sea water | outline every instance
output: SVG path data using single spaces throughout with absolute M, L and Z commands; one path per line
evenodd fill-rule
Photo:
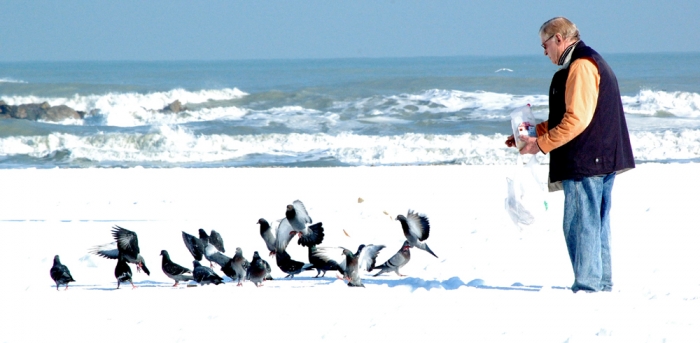
M 545 56 L 511 56 L 503 57 L 445 57 L 358 59 L 142 62 L 44 62 L 0 63 L 0 99 L 9 105 L 49 102 L 50 106 L 65 105 L 85 113 L 85 117 L 56 123 L 15 119 L 0 119 L 0 168 L 171 167 L 347 166 L 443 164 L 515 164 L 516 151 L 504 145 L 510 130 L 510 112 L 529 103 L 538 122 L 548 117 L 548 87 L 556 67 Z M 618 78 L 636 162 L 700 161 L 700 54 L 603 54 Z M 164 113 L 161 109 L 178 99 L 187 109 L 179 113 Z

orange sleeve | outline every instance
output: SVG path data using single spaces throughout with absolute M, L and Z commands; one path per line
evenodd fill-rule
M 541 151 L 545 154 L 569 142 L 585 130 L 592 120 L 598 99 L 600 80 L 600 75 L 597 67 L 593 60 L 586 58 L 579 58 L 571 64 L 566 84 L 566 91 L 565 95 L 566 111 L 562 120 L 558 125 L 540 136 L 540 126 L 537 127 L 538 134 L 537 143 Z

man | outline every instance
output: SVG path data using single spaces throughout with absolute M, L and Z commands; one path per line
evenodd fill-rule
M 536 126 L 537 137 L 520 136 L 525 143 L 520 154 L 535 154 L 540 151 L 545 154 L 550 154 L 549 178 L 551 191 L 563 189 L 565 196 L 563 230 L 575 277 L 572 292 L 612 291 L 612 281 L 610 247 L 610 222 L 611 192 L 616 173 L 631 169 L 635 166 L 616 76 L 602 57 L 580 39 L 578 30 L 572 22 L 562 16 L 546 21 L 541 27 L 539 33 L 544 53 L 553 63 L 562 66 L 553 76 L 549 92 L 549 119 Z M 506 142 L 509 147 L 515 146 L 514 136 L 510 136 Z

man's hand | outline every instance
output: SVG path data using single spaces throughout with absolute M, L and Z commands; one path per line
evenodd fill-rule
M 538 145 L 537 144 L 537 139 L 536 137 L 532 137 L 525 135 L 520 135 L 520 140 L 526 144 L 520 149 L 520 154 L 536 154 L 541 151 L 540 150 Z
M 514 135 L 510 135 L 507 139 L 505 143 L 507 146 L 508 147 L 515 147 L 516 145 L 516 144 L 515 140 Z

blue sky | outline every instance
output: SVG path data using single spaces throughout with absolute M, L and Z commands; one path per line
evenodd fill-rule
M 586 43 L 604 53 L 650 52 L 700 52 L 700 1 L 669 0 L 665 1 L 529 1 L 465 0 L 461 1 L 363 0 L 344 1 L 328 0 L 185 1 L 179 0 L 114 1 L 98 0 L 20 0 L 3 0 L 0 24 L 0 61 L 127 60 L 208 60 L 442 56 L 467 55 L 526 55 L 542 54 L 537 33 L 540 24 L 552 17 L 564 15 L 577 24 Z

